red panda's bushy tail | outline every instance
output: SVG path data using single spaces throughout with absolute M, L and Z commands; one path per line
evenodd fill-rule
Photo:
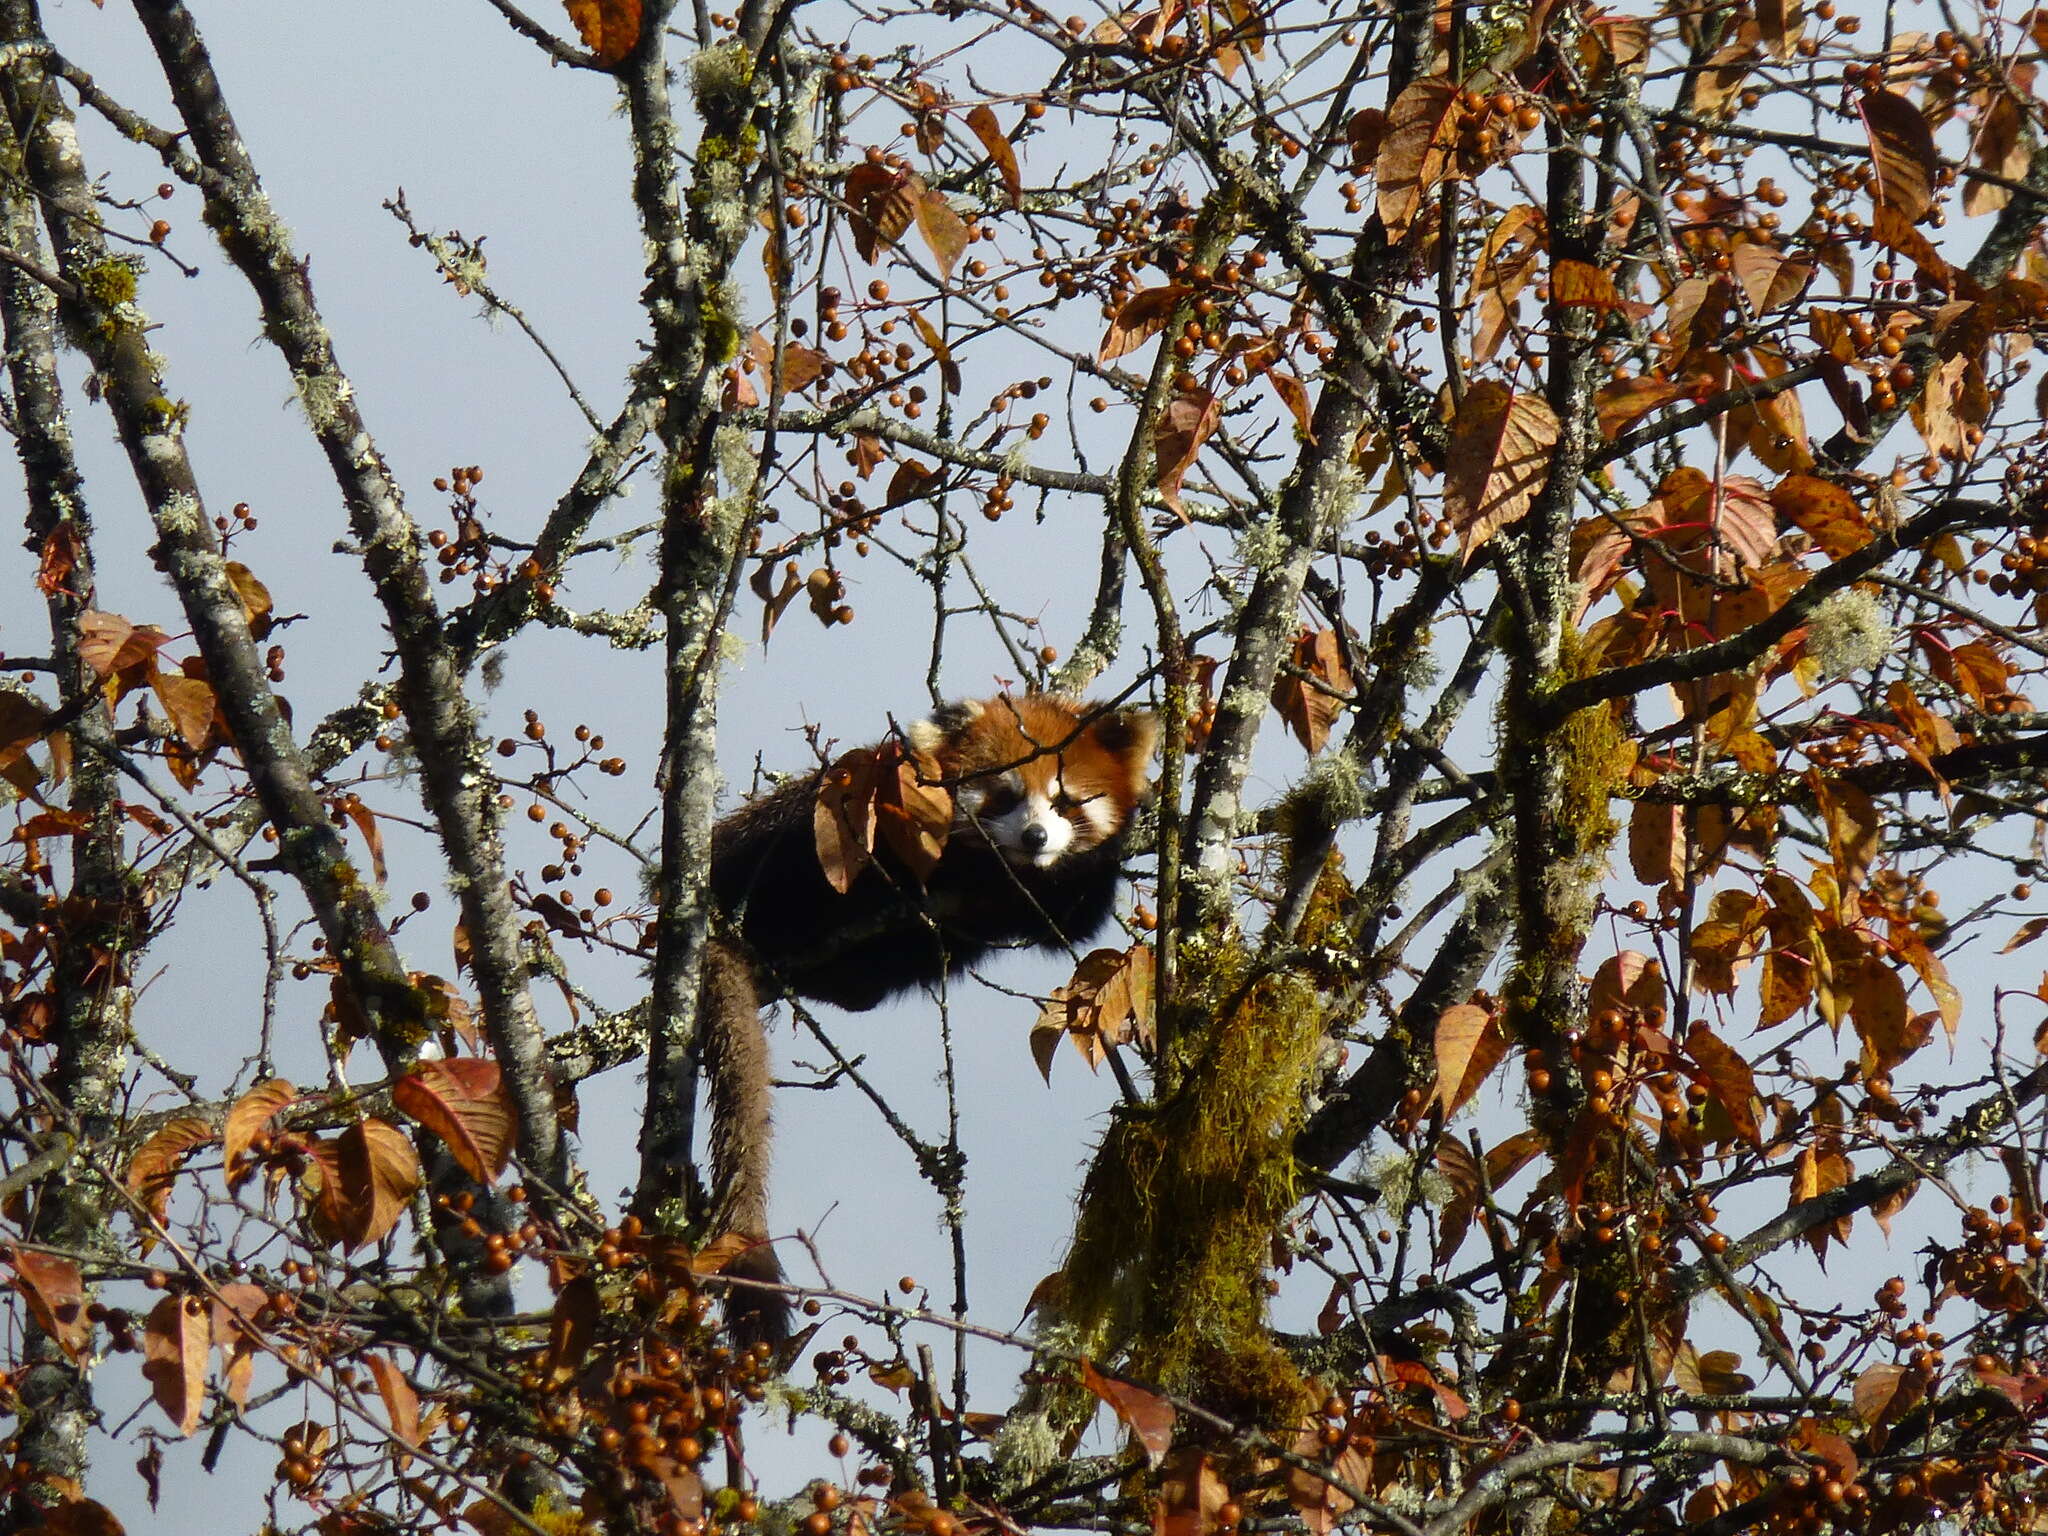
M 723 1230 L 751 1240 L 754 1245 L 727 1265 L 723 1273 L 735 1279 L 781 1283 L 785 1277 L 768 1238 L 768 1193 L 772 1148 L 770 1060 L 752 965 L 746 956 L 730 944 L 713 937 L 705 949 L 700 1024 L 711 1119 L 710 1156 L 714 1184 L 721 1201 L 717 1222 Z M 782 1294 L 736 1285 L 728 1290 L 724 1309 L 733 1340 L 743 1346 L 761 1341 L 779 1345 L 790 1334 L 789 1304 Z

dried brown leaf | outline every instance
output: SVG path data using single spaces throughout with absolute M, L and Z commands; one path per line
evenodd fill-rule
M 6 1255 L 15 1272 L 15 1284 L 40 1329 L 59 1344 L 74 1360 L 81 1359 L 91 1340 L 93 1325 L 86 1316 L 83 1282 L 79 1266 L 69 1259 L 9 1246 Z
M 1015 149 L 1003 132 L 993 110 L 984 103 L 970 110 L 966 118 L 967 125 L 988 155 L 1003 183 L 1011 208 L 1019 207 L 1021 199 L 1021 173 Z
M 146 1320 L 142 1342 L 142 1374 L 151 1384 L 153 1397 L 182 1435 L 190 1436 L 198 1425 L 204 1408 L 206 1367 L 212 1344 L 211 1323 L 207 1303 L 192 1295 L 165 1295 L 154 1307 Z
M 227 1185 L 232 1191 L 254 1171 L 256 1164 L 247 1156 L 251 1141 L 282 1110 L 299 1097 L 299 1091 L 289 1080 L 273 1079 L 254 1087 L 230 1108 L 225 1118 L 223 1134 L 223 1158 Z
M 1868 92 L 1857 102 L 1870 141 L 1876 177 L 1873 187 L 1874 200 L 1895 212 L 1909 225 L 1918 221 L 1932 205 L 1939 161 L 1931 129 L 1921 111 L 1904 96 L 1886 89 Z
M 1164 329 L 1178 304 L 1190 291 L 1184 284 L 1170 284 L 1160 287 L 1141 290 L 1130 297 L 1119 310 L 1098 350 L 1098 362 L 1106 363 L 1137 349 Z
M 1559 423 L 1547 403 L 1539 396 L 1515 393 L 1504 381 L 1486 380 L 1469 387 L 1453 424 L 1444 496 L 1445 515 L 1459 534 L 1461 555 L 1467 560 L 1499 531 L 1520 521 L 1549 475 L 1552 453 L 1559 436 Z
M 1130 1383 L 1106 1377 L 1084 1358 L 1081 1362 L 1083 1383 L 1092 1394 L 1111 1407 L 1116 1416 L 1130 1429 L 1155 1469 L 1163 1461 L 1171 1445 L 1178 1412 L 1170 1401 L 1161 1395 Z
M 913 177 L 914 214 L 920 233 L 931 251 L 942 277 L 949 278 L 968 243 L 968 226 L 951 205 L 945 194 Z
M 1459 138 L 1458 86 L 1446 77 L 1432 75 L 1412 81 L 1392 102 L 1376 160 L 1377 210 L 1390 242 L 1400 242 L 1414 225 L 1427 197 L 1446 179 Z
M 1222 414 L 1221 400 L 1207 390 L 1197 387 L 1179 392 L 1163 409 L 1154 428 L 1154 442 L 1158 489 L 1163 500 L 1175 512 L 1184 516 L 1181 500 L 1181 484 L 1194 464 L 1202 446 L 1220 423 Z
M 393 1085 L 393 1101 L 398 1109 L 433 1132 L 447 1146 L 459 1165 L 478 1183 L 488 1185 L 509 1165 L 518 1130 L 517 1112 L 503 1084 L 499 1062 L 474 1056 L 424 1061 Z
M 137 1150 L 125 1173 L 125 1185 L 156 1221 L 165 1219 L 172 1187 L 179 1167 L 194 1150 L 220 1139 L 209 1122 L 197 1116 L 178 1116 L 161 1127 Z M 153 1234 L 145 1234 L 144 1253 L 154 1242 Z
M 1469 1003 L 1447 1007 L 1439 1016 L 1433 1041 L 1437 1073 L 1434 1101 L 1441 1105 L 1446 1116 L 1454 1114 L 1472 1097 L 1508 1052 L 1508 1043 L 1492 1011 Z

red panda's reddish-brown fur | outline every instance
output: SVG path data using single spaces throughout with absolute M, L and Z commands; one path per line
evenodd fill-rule
M 1073 948 L 1089 941 L 1111 915 L 1133 814 L 1142 802 L 1158 727 L 1149 712 L 1085 705 L 1053 695 L 1000 696 L 945 706 L 905 732 L 906 744 L 954 794 L 954 819 L 936 866 L 920 881 L 878 841 L 874 859 L 842 894 L 827 880 L 816 851 L 814 812 L 823 771 L 797 779 L 735 810 L 714 828 L 709 888 L 724 931 L 707 948 L 700 1024 L 710 1096 L 712 1172 L 726 1229 L 761 1241 L 728 1270 L 742 1279 L 779 1280 L 781 1272 L 766 1242 L 770 1074 L 760 997 L 783 991 L 857 1011 L 967 968 L 997 948 Z M 787 1307 L 773 1292 L 735 1287 L 726 1310 L 741 1338 L 779 1340 L 788 1332 Z

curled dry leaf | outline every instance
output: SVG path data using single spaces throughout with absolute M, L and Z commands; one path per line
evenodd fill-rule
M 229 1282 L 219 1286 L 211 1299 L 212 1338 L 222 1353 L 222 1392 L 238 1407 L 245 1406 L 256 1354 L 262 1348 L 262 1334 L 257 1320 L 269 1304 L 269 1295 L 263 1288 L 248 1282 Z
M 123 1182 L 156 1222 L 164 1219 L 177 1170 L 194 1150 L 219 1139 L 209 1122 L 196 1116 L 179 1116 L 166 1123 L 146 1141 L 131 1160 Z M 144 1233 L 143 1254 L 154 1244 L 154 1234 Z
M 550 1319 L 547 1348 L 542 1359 L 547 1381 L 558 1388 L 570 1381 L 581 1367 L 595 1340 L 603 1305 L 595 1281 L 586 1274 L 577 1276 L 564 1285 L 558 1295 Z
M 864 261 L 874 262 L 883 246 L 894 244 L 917 218 L 916 194 L 908 177 L 880 165 L 863 163 L 848 173 L 843 192 L 849 208 L 849 224 L 857 251 Z
M 750 588 L 763 604 L 761 642 L 765 648 L 780 617 L 803 587 L 794 568 L 794 562 L 786 562 L 778 566 L 777 561 L 769 560 L 761 563 L 749 580 Z M 775 586 L 774 577 L 779 568 L 783 574 L 780 589 Z
M 498 1062 L 469 1056 L 423 1062 L 393 1085 L 393 1101 L 401 1111 L 436 1134 L 449 1149 L 459 1165 L 480 1184 L 490 1185 L 508 1166 L 517 1135 L 517 1111 L 504 1087 Z
M 160 669 L 150 677 L 151 688 L 180 739 L 195 752 L 204 750 L 211 741 L 217 705 L 216 693 L 206 680 Z
M 254 1087 L 232 1106 L 226 1115 L 223 1134 L 223 1157 L 227 1186 L 232 1191 L 253 1172 L 261 1160 L 249 1157 L 249 1147 L 256 1135 L 267 1128 L 274 1117 L 299 1097 L 299 1091 L 289 1080 L 273 1079 Z
M 388 879 L 388 871 L 381 828 L 375 815 L 358 795 L 350 794 L 339 797 L 335 805 L 356 827 L 363 838 L 371 857 L 373 879 L 381 885 Z
M 1129 298 L 1119 310 L 1098 350 L 1098 362 L 1106 363 L 1133 351 L 1163 331 L 1178 304 L 1191 290 L 1183 284 L 1170 284 L 1160 287 L 1141 290 Z
M 1780 517 L 1806 533 L 1830 559 L 1839 559 L 1869 543 L 1874 534 L 1867 517 L 1846 487 L 1810 474 L 1790 474 L 1769 492 L 1771 504 Z
M 966 119 L 967 125 L 988 155 L 1003 183 L 1011 208 L 1019 207 L 1021 200 L 1021 173 L 1015 149 L 1003 132 L 993 110 L 986 103 L 969 110 Z
M 230 560 L 224 563 L 223 571 L 240 604 L 252 639 L 260 642 L 266 638 L 273 626 L 274 602 L 266 586 L 242 562 Z
M 6 1254 L 15 1272 L 15 1286 L 26 1302 L 38 1326 L 74 1359 L 81 1358 L 91 1339 L 92 1325 L 85 1313 L 85 1299 L 81 1271 L 71 1260 L 9 1246 Z
M 1918 221 L 1932 205 L 1939 162 L 1932 132 L 1922 112 L 1902 95 L 1885 89 L 1867 92 L 1858 103 L 1870 143 L 1876 175 L 1873 191 L 1875 201 L 1896 213 L 1908 226 Z
M 1492 1011 L 1469 1003 L 1450 1006 L 1439 1017 L 1433 1039 L 1437 1073 L 1434 1098 L 1448 1117 L 1464 1106 L 1506 1055 L 1509 1046 Z
M 1204 444 L 1220 424 L 1222 412 L 1221 401 L 1212 393 L 1197 386 L 1177 393 L 1161 412 L 1154 431 L 1157 485 L 1162 500 L 1177 514 L 1185 518 L 1181 500 L 1181 485 Z
M 366 1363 L 385 1407 L 388 1426 L 402 1447 L 418 1447 L 420 1443 L 420 1423 L 419 1400 L 416 1392 L 394 1360 L 382 1353 L 367 1356 Z M 402 1469 L 406 1459 L 401 1452 L 397 1463 Z
M 43 539 L 35 581 L 38 588 L 46 595 L 52 595 L 68 589 L 72 572 L 75 568 L 81 548 L 77 526 L 67 519 L 59 524 Z
M 1672 379 L 1654 379 L 1643 377 L 1607 383 L 1593 393 L 1593 412 L 1599 421 L 1599 435 L 1612 441 L 1654 410 L 1693 393 L 1689 386 Z
M 1762 1145 L 1755 1111 L 1757 1096 L 1754 1075 L 1748 1061 L 1705 1025 L 1695 1023 L 1684 1042 L 1684 1050 L 1699 1070 L 1699 1078 L 1713 1100 L 1724 1110 L 1737 1133 L 1754 1145 Z
M 1332 726 L 1346 708 L 1346 698 L 1353 693 L 1353 680 L 1344 659 L 1344 647 L 1334 629 L 1305 629 L 1297 635 L 1290 658 L 1300 675 L 1276 675 L 1272 693 L 1273 704 L 1305 749 L 1314 754 L 1326 744 Z
M 808 388 L 827 374 L 831 361 L 823 352 L 797 343 L 786 344 L 779 354 L 779 376 L 776 351 L 767 337 L 757 330 L 749 335 L 747 350 L 752 372 L 773 390 L 778 377 L 782 394 L 798 393 Z
M 1117 1417 L 1129 1428 L 1153 1467 L 1159 1467 L 1171 1445 L 1177 1414 L 1171 1402 L 1155 1392 L 1104 1375 L 1084 1358 L 1081 1362 L 1083 1383 L 1092 1394 L 1112 1408 Z
M 1604 314 L 1626 314 L 1645 310 L 1645 306 L 1629 302 L 1623 298 L 1609 273 L 1589 263 L 1573 259 L 1561 259 L 1553 264 L 1550 275 L 1552 302 L 1562 307 L 1592 308 Z
M 875 830 L 875 802 L 881 771 L 877 749 L 859 749 L 840 758 L 821 778 L 813 811 L 814 838 L 821 871 L 833 888 L 844 895 L 871 859 Z
M 1805 29 L 1805 14 L 1801 0 L 1759 0 L 1755 10 L 1756 22 L 1764 44 L 1775 60 L 1785 62 L 1793 57 Z
M 1430 76 L 1412 81 L 1392 103 L 1376 160 L 1377 210 L 1390 242 L 1401 241 L 1413 226 L 1429 194 L 1444 180 L 1459 140 L 1458 86 L 1444 76 Z
M 1049 1081 L 1052 1058 L 1062 1035 L 1068 1036 L 1092 1068 L 1098 1066 L 1110 1048 L 1135 1039 L 1149 1044 L 1153 1037 L 1154 959 L 1150 946 L 1140 943 L 1126 950 L 1098 949 L 1083 958 L 1070 981 L 1054 991 L 1033 1027 L 1031 1045 L 1042 1075 Z
M 944 193 L 925 184 L 919 178 L 912 178 L 914 190 L 914 214 L 917 225 L 939 268 L 942 277 L 949 278 L 969 241 L 969 230 Z
M 339 1243 L 345 1251 L 382 1239 L 393 1230 L 422 1179 L 418 1156 L 406 1135 L 391 1123 L 372 1117 L 349 1127 L 338 1135 L 311 1144 L 312 1166 L 308 1174 L 315 1186 L 313 1216 L 316 1227 L 327 1240 Z
M 873 813 L 875 834 L 912 875 L 922 882 L 936 869 L 951 830 L 954 808 L 953 793 L 940 782 L 934 765 L 892 743 L 883 749 L 884 766 L 877 779 Z
M 1559 423 L 1547 403 L 1536 395 L 1518 394 L 1503 381 L 1486 380 L 1469 387 L 1453 423 L 1445 490 L 1445 514 L 1459 534 L 1461 554 L 1467 559 L 1499 531 L 1520 521 L 1549 475 L 1552 452 L 1559 437 Z
M 151 1384 L 153 1397 L 182 1435 L 190 1435 L 198 1426 L 204 1407 L 206 1369 L 212 1345 L 211 1321 L 206 1303 L 192 1295 L 166 1295 L 155 1306 L 147 1317 L 142 1340 L 142 1374 Z
M 910 310 L 910 317 L 919 335 L 940 365 L 942 383 L 946 393 L 957 394 L 962 390 L 962 374 L 951 350 L 936 327 L 919 310 Z

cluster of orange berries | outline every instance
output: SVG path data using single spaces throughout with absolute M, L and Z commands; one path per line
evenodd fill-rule
M 1990 590 L 1997 595 L 2037 596 L 2048 592 L 2048 527 L 2037 525 L 2015 537 L 2013 547 L 2000 554 L 1997 571 L 1984 578 Z
M 1989 1308 L 2021 1313 L 2032 1308 L 2043 1254 L 2048 1251 L 2048 1240 L 2042 1236 L 2048 1220 L 2038 1209 L 2027 1212 L 2024 1217 L 2012 1212 L 2004 1196 L 1992 1200 L 1990 1209 L 1974 1206 L 1964 1214 L 1962 1243 L 1942 1256 L 1940 1274 L 1957 1292 Z
M 1485 95 L 1468 88 L 1460 92 L 1456 105 L 1456 159 L 1459 169 L 1469 174 L 1487 167 L 1507 144 L 1541 126 L 1542 112 L 1535 104 L 1504 90 Z
M 484 473 L 480 465 L 453 468 L 448 477 L 438 477 L 432 482 L 436 491 L 453 494 L 454 532 L 437 528 L 428 533 L 428 544 L 435 550 L 441 584 L 449 584 L 462 575 L 473 575 L 475 591 L 482 593 L 496 586 L 500 578 L 475 506 L 474 492 Z
M 542 1257 L 546 1250 L 546 1236 L 538 1221 L 529 1216 L 509 1231 L 487 1230 L 475 1215 L 476 1198 L 474 1192 L 468 1190 L 435 1196 L 434 1205 L 450 1215 L 457 1230 L 472 1241 L 481 1241 L 484 1251 L 480 1264 L 488 1273 L 496 1275 L 508 1272 L 521 1256 Z M 515 1184 L 504 1190 L 504 1198 L 514 1205 L 524 1205 L 528 1196 L 524 1186 Z

